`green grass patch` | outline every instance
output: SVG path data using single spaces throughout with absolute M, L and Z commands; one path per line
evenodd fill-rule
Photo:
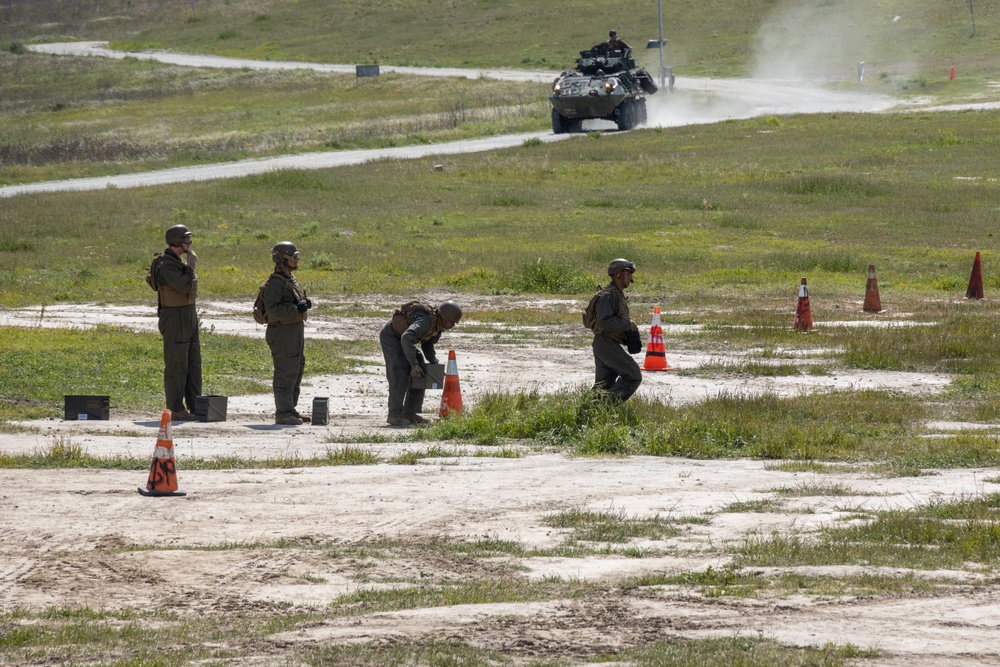
M 897 567 L 920 569 L 994 569 L 1000 555 L 1000 494 L 993 493 L 952 502 L 930 502 L 911 509 L 876 511 L 869 520 L 856 521 L 847 526 L 828 526 L 819 530 L 815 536 L 797 535 L 776 535 L 750 538 L 735 550 L 738 566 L 783 566 L 836 564 Z
M 574 509 L 549 515 L 544 518 L 545 525 L 556 528 L 568 529 L 567 539 L 574 541 L 624 543 L 635 539 L 654 540 L 662 540 L 677 536 L 683 532 L 677 526 L 680 520 L 657 516 L 651 517 L 628 517 L 621 511 L 611 513 Z
M 913 451 L 914 439 L 920 430 L 917 421 L 926 409 L 918 402 L 891 393 L 867 391 L 821 393 L 806 397 L 781 398 L 771 395 L 715 398 L 691 405 L 677 406 L 636 398 L 619 407 L 595 402 L 587 391 L 550 394 L 488 394 L 462 415 L 427 426 L 423 436 L 444 440 L 469 440 L 488 445 L 500 445 L 513 440 L 526 440 L 537 446 L 556 446 L 581 455 L 647 455 L 710 458 L 748 457 L 768 459 L 874 461 L 903 459 L 931 464 L 936 458 Z M 975 448 L 951 448 L 954 463 L 989 460 L 992 454 L 979 442 Z M 946 449 L 921 440 L 920 445 L 942 452 Z
M 63 397 L 68 394 L 109 395 L 112 410 L 154 411 L 162 409 L 162 339 L 156 334 L 138 332 L 122 327 L 101 325 L 91 329 L 40 329 L 9 327 L 0 328 L 5 343 L 0 350 L 0 364 L 7 370 L 0 379 L 0 419 L 58 417 L 63 415 Z M 203 386 L 219 395 L 240 395 L 269 392 L 273 366 L 269 350 L 261 335 L 260 339 L 220 334 L 203 329 L 200 334 L 203 362 Z M 307 369 L 310 374 L 332 374 L 349 372 L 359 367 L 352 355 L 374 354 L 378 344 L 367 341 L 317 340 L 308 340 L 306 347 Z

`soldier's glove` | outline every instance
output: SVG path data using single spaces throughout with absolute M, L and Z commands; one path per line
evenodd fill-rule
M 296 306 L 299 313 L 307 311 L 310 307 L 312 305 L 305 300 L 301 300 L 303 301 L 298 302 Z
M 198 258 L 196 254 L 193 251 L 189 250 L 187 254 L 187 266 L 194 270 L 196 266 Z
M 643 347 L 640 335 L 638 331 L 629 331 L 626 335 L 626 346 L 629 354 L 636 354 L 642 351 Z
M 438 360 L 435 356 L 435 358 L 432 358 L 428 359 L 428 363 L 432 365 L 434 365 L 438 364 Z
M 311 309 L 313 306 L 311 299 L 307 298 L 306 297 L 305 302 L 307 306 L 307 309 Z
M 409 374 L 411 378 L 420 378 L 424 377 L 424 371 L 419 365 L 415 364 L 411 366 Z

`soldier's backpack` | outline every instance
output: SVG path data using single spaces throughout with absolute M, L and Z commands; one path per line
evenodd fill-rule
M 269 324 L 264 299 L 264 292 L 268 281 L 275 275 L 279 275 L 287 284 L 287 279 L 279 272 L 274 272 L 260 287 L 252 309 L 254 321 L 259 324 Z
M 164 259 L 163 253 L 155 253 L 151 264 L 147 272 L 146 281 L 153 291 L 158 291 L 158 284 L 156 275 L 160 265 Z
M 592 297 L 582 314 L 582 320 L 583 326 L 593 332 L 597 324 L 596 310 L 599 299 L 605 291 L 605 287 L 598 286 L 596 293 Z
M 398 336 L 402 335 L 410 325 L 410 316 L 413 312 L 422 311 L 427 313 L 432 316 L 432 323 L 433 325 L 435 309 L 433 307 L 418 301 L 411 301 L 404 304 L 392 314 L 391 326 Z

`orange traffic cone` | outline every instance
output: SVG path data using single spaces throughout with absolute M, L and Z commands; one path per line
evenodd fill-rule
M 868 270 L 868 276 L 863 306 L 863 311 L 867 313 L 880 313 L 882 310 L 880 299 L 879 290 L 876 276 L 875 265 L 869 265 Z
M 171 414 L 169 409 L 165 409 L 161 418 L 160 428 L 147 483 L 145 488 L 138 487 L 139 493 L 145 496 L 185 496 L 186 492 L 178 491 L 177 473 L 173 453 Z
M 450 349 L 445 372 L 444 385 L 439 414 L 442 419 L 452 414 L 460 414 L 463 410 L 462 397 L 460 387 L 458 371 L 455 351 Z
M 665 356 L 665 350 L 660 319 L 660 308 L 655 306 L 650 335 L 650 340 L 647 346 L 646 354 L 642 370 L 655 371 L 676 370 L 676 368 L 669 366 Z
M 954 80 L 955 78 L 955 69 L 954 62 L 951 62 L 949 73 L 949 80 Z
M 973 268 L 969 281 L 966 294 L 966 298 L 971 299 L 984 299 L 984 294 L 980 252 L 976 252 Z
M 808 292 L 806 278 L 802 278 L 799 290 L 799 296 L 793 324 L 794 331 L 809 332 L 813 330 L 813 322 L 811 312 Z

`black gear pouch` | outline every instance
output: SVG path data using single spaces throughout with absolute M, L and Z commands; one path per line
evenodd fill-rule
M 638 331 L 629 331 L 626 335 L 626 347 L 629 354 L 636 354 L 642 351 L 643 347 L 640 335 Z

